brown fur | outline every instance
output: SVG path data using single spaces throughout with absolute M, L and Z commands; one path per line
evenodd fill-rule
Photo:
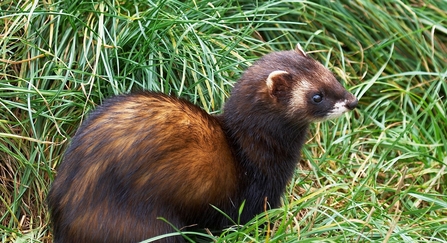
M 247 70 L 235 87 L 222 115 L 213 117 L 189 102 L 162 94 L 150 92 L 143 92 L 113 97 L 92 113 L 79 129 L 66 153 L 48 197 L 53 224 L 55 242 L 136 242 L 151 237 L 175 231 L 171 226 L 158 217 L 163 217 L 178 229 L 190 227 L 220 229 L 232 223 L 210 205 L 218 207 L 236 222 L 239 217 L 243 224 L 264 210 L 266 200 L 271 207 L 278 207 L 285 186 L 292 176 L 310 122 L 322 119 L 333 111 L 336 103 L 344 109 L 353 109 L 357 103 L 355 97 L 348 93 L 322 65 L 310 58 L 299 48 L 295 51 L 274 53 L 264 57 Z M 183 237 L 170 237 L 159 242 L 182 242 Z M 315 94 L 323 96 L 323 102 L 315 102 Z M 244 201 L 246 205 L 240 216 L 239 209 Z

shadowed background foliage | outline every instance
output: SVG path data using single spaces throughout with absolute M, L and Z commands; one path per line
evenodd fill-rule
M 158 91 L 187 98 L 211 113 L 219 113 L 233 85 L 243 70 L 262 55 L 271 51 L 292 49 L 299 42 L 311 56 L 320 61 L 338 76 L 341 82 L 360 99 L 359 109 L 343 118 L 313 126 L 295 176 L 284 197 L 284 207 L 269 211 L 245 226 L 231 228 L 213 238 L 219 242 L 285 242 L 304 241 L 395 242 L 434 241 L 445 242 L 447 238 L 447 181 L 446 177 L 447 125 L 446 111 L 447 77 L 447 1 L 392 1 L 377 3 L 373 1 L 257 1 L 233 0 L 179 1 L 175 0 L 129 1 L 25 1 L 5 0 L 0 3 L 0 233 L 2 242 L 17 241 L 50 242 L 51 234 L 45 198 L 63 153 L 76 129 L 91 109 L 112 95 L 145 89 Z M 259 227 L 265 221 L 274 223 L 271 228 Z

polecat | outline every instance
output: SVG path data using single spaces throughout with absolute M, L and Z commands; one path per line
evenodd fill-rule
M 135 242 L 174 231 L 171 225 L 157 218 L 162 217 L 179 229 L 192 225 L 203 228 L 219 229 L 230 225 L 231 221 L 215 208 L 219 208 L 236 222 L 245 223 L 264 210 L 266 201 L 271 208 L 280 206 L 280 197 L 293 174 L 310 123 L 336 117 L 356 107 L 357 99 L 343 88 L 326 68 L 306 55 L 298 44 L 296 50 L 277 52 L 266 55 L 247 69 L 235 86 L 221 116 L 213 116 L 187 101 L 155 92 L 142 92 L 118 96 L 107 100 L 91 114 L 78 130 L 72 140 L 48 196 L 48 201 L 53 224 L 54 242 Z M 171 237 L 158 242 L 183 242 L 183 237 Z M 245 200 L 245 205 L 240 216 L 237 211 Z

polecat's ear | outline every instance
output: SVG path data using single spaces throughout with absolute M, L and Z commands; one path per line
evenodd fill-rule
M 270 73 L 266 81 L 266 84 L 268 89 L 269 95 L 278 99 L 280 99 L 285 98 L 291 87 L 290 83 L 290 75 L 287 71 L 277 70 Z
M 304 57 L 307 57 L 307 55 L 305 51 L 303 49 L 299 43 L 297 43 L 295 50 L 296 52 Z

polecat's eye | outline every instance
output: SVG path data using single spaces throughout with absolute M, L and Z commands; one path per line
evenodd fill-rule
M 316 94 L 312 97 L 312 101 L 316 103 L 320 103 L 323 99 L 323 95 L 321 94 Z

